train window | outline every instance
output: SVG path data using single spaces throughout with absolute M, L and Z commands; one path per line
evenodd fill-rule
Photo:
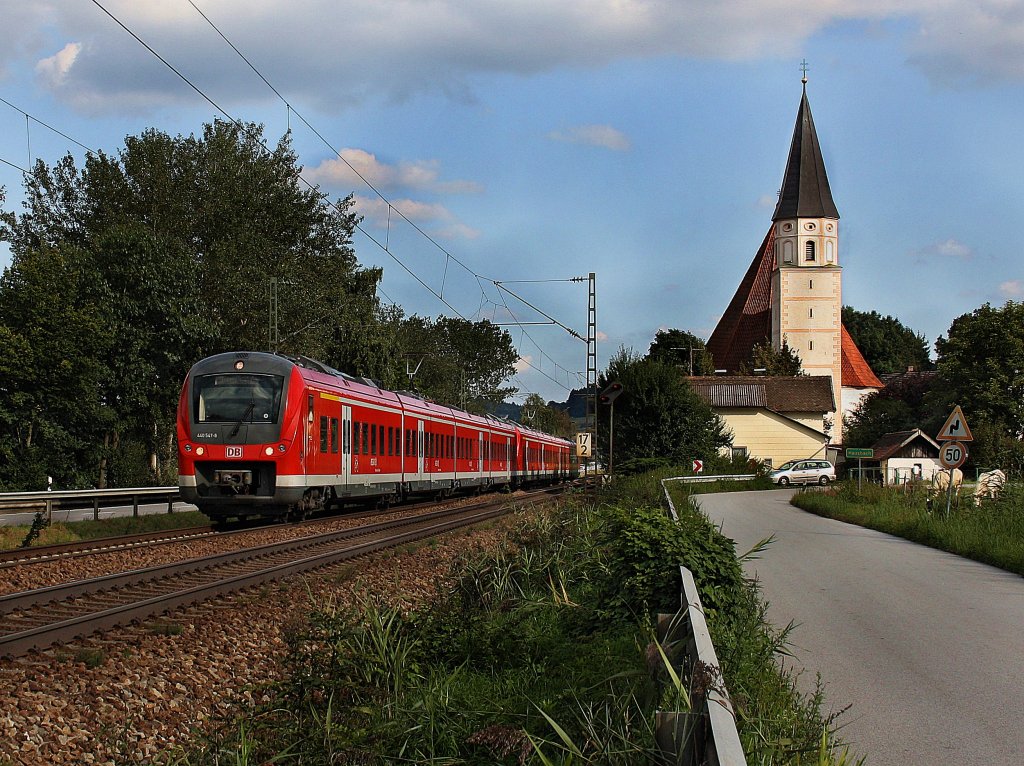
M 320 416 L 320 453 L 326 453 L 328 449 L 328 416 Z
M 378 428 L 378 434 L 379 454 L 384 456 L 385 444 L 385 427 L 381 424 Z
M 343 430 L 342 434 L 343 446 L 343 454 L 347 455 L 351 453 L 350 430 L 351 424 L 349 419 L 346 418 L 343 423 Z
M 330 449 L 331 453 L 338 453 L 338 432 L 339 422 L 337 418 L 331 418 L 330 423 Z
M 369 424 L 364 421 L 361 425 L 361 450 L 362 454 L 370 454 L 369 449 L 369 437 L 368 432 L 369 428 Z
M 369 424 L 370 426 L 369 430 L 370 434 L 370 449 L 369 454 L 373 455 L 377 455 L 377 428 L 371 424 Z
M 281 376 L 232 372 L 227 373 L 196 376 L 193 385 L 193 414 L 197 423 L 214 422 L 242 422 L 277 423 L 280 412 L 284 380 Z
M 394 431 L 393 427 L 389 426 L 387 428 L 387 456 L 394 456 Z

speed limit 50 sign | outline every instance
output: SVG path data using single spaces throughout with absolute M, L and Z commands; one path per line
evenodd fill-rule
M 950 441 L 944 443 L 940 449 L 939 455 L 939 459 L 942 466 L 947 469 L 953 469 L 958 468 L 963 465 L 968 455 L 967 447 L 963 442 Z

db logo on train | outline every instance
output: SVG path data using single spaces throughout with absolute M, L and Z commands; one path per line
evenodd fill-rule
M 243 448 L 240 446 L 227 446 L 225 449 L 225 458 L 242 458 L 243 454 Z

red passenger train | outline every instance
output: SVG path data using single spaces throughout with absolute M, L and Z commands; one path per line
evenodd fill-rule
M 376 502 L 382 506 L 417 493 L 431 493 L 443 497 L 460 490 L 478 490 L 566 480 L 571 476 L 570 442 L 507 421 L 476 415 L 430 402 L 411 394 L 391 392 L 307 358 L 255 352 L 229 352 L 201 360 L 189 371 L 180 396 L 177 417 L 179 484 L 183 498 L 214 519 L 256 516 L 300 519 L 314 511 L 351 502 Z

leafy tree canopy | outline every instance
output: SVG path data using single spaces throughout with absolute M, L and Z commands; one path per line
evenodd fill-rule
M 842 310 L 842 322 L 875 374 L 900 373 L 911 367 L 918 370 L 935 368 L 929 357 L 928 344 L 923 335 L 916 333 L 891 316 L 882 316 L 876 311 L 862 312 L 845 305 Z
M 757 372 L 769 376 L 795 376 L 802 375 L 802 362 L 796 351 L 788 345 L 788 340 L 784 337 L 780 349 L 775 349 L 769 341 L 757 344 L 753 347 L 750 360 L 740 366 L 739 375 L 751 375 Z
M 0 405 L 5 455 L 0 476 L 51 471 L 60 485 L 79 485 L 106 459 L 100 443 L 129 439 L 145 443 L 155 480 L 171 480 L 174 465 L 160 478 L 160 460 L 173 456 L 173 413 L 181 382 L 190 364 L 210 354 L 233 349 L 268 349 L 270 342 L 270 281 L 277 277 L 280 349 L 316 357 L 345 351 L 345 341 L 332 328 L 344 319 L 345 297 L 372 317 L 379 271 L 359 269 L 350 241 L 357 220 L 349 198 L 332 203 L 300 181 L 297 160 L 287 137 L 267 150 L 259 126 L 215 122 L 199 136 L 170 136 L 154 129 L 128 138 L 118 155 L 91 154 L 80 171 L 70 154 L 51 167 L 39 161 L 27 178 L 24 212 L 0 214 L 0 238 L 10 243 L 13 262 L 0 287 L 0 344 L 22 350 L 18 383 L 6 386 Z M 31 456 L 34 450 L 69 456 L 74 468 L 54 469 Z
M 981 419 L 1000 427 L 1015 440 L 1024 437 L 1024 303 L 1009 301 L 1000 309 L 987 304 L 954 320 L 947 334 L 936 341 L 943 396 L 947 404 L 960 404 L 970 424 Z
M 676 329 L 658 330 L 646 356 L 652 360 L 676 366 L 689 375 L 701 376 L 714 374 L 714 359 L 707 350 L 704 340 L 687 331 Z
M 569 414 L 565 410 L 547 405 L 539 394 L 530 394 L 525 399 L 521 409 L 521 422 L 530 427 L 547 433 L 565 438 L 573 438 L 577 430 Z
M 419 367 L 412 382 L 415 390 L 437 401 L 480 413 L 489 412 L 517 390 L 502 384 L 514 374 L 514 364 L 519 358 L 508 332 L 486 320 L 475 322 L 459 318 L 440 316 L 434 320 L 413 315 L 402 322 L 399 328 L 398 347 L 401 356 L 394 362 L 402 365 L 401 375 L 405 373 L 406 359 L 412 369 Z
M 623 347 L 609 362 L 608 370 L 598 378 L 599 389 L 603 389 L 611 382 L 620 382 L 624 389 L 614 403 L 614 459 L 617 463 L 627 460 L 652 458 L 671 463 L 680 463 L 696 457 L 710 459 L 731 440 L 721 419 L 699 398 L 674 365 L 639 356 Z M 600 443 L 608 444 L 608 416 L 603 412 L 598 412 Z

